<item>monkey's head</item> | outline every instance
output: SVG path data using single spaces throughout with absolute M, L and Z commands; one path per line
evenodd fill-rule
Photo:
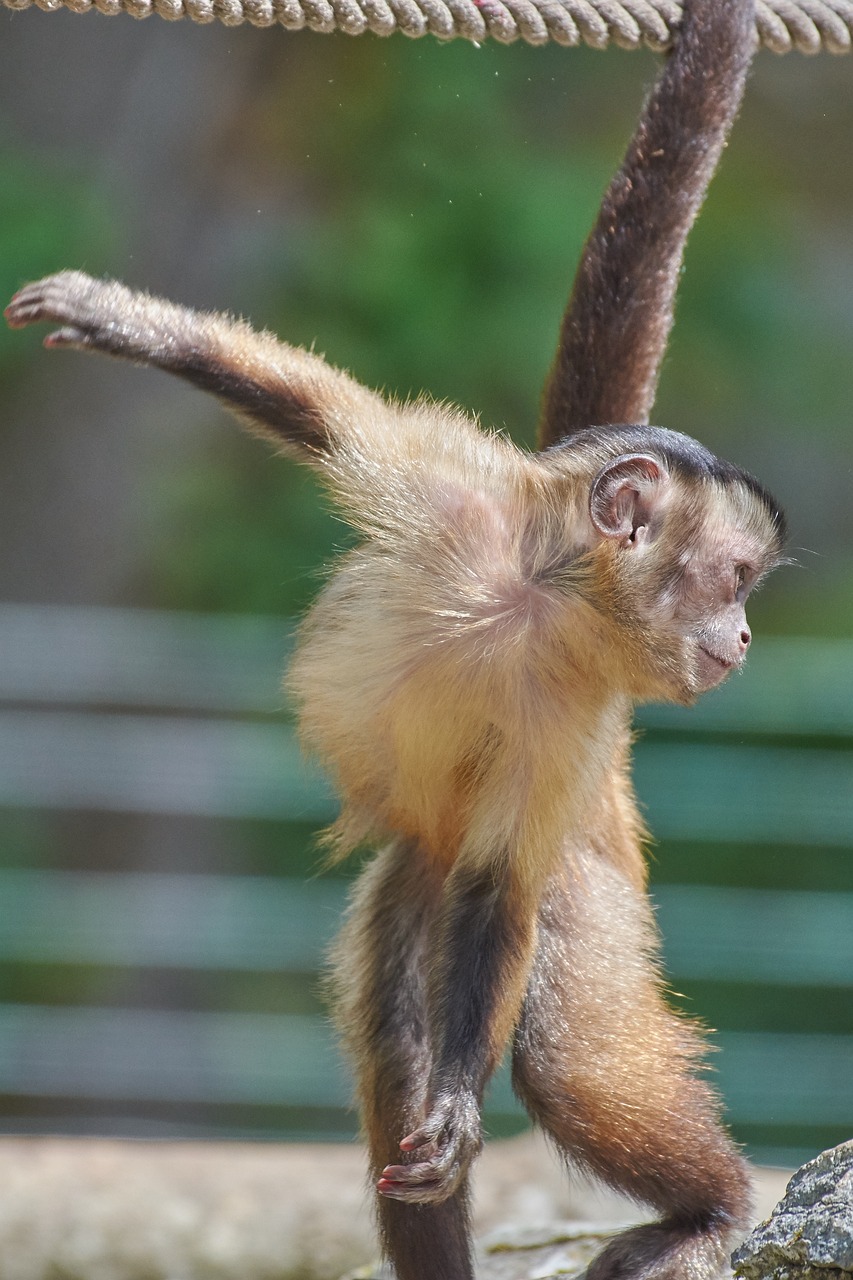
M 746 599 L 760 580 L 780 562 L 785 535 L 784 514 L 769 493 L 751 475 L 716 457 L 690 437 L 659 428 L 641 426 L 595 429 L 575 435 L 563 448 L 585 459 L 588 488 L 588 564 L 585 595 L 619 633 L 614 651 L 624 655 L 623 688 L 633 699 L 691 702 L 742 666 L 752 638 L 745 613 Z

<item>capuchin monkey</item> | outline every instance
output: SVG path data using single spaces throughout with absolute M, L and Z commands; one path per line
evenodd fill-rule
M 290 676 L 305 742 L 331 770 L 343 807 L 328 837 L 335 856 L 367 841 L 380 849 L 358 884 L 334 959 L 338 1018 L 356 1069 L 384 1249 L 400 1280 L 471 1280 L 468 1177 L 482 1142 L 480 1108 L 485 1085 L 511 1044 L 514 1087 L 529 1112 L 567 1160 L 658 1211 L 659 1220 L 615 1236 L 588 1269 L 589 1280 L 711 1280 L 749 1216 L 747 1167 L 719 1124 L 719 1098 L 697 1074 L 705 1046 L 696 1028 L 669 1010 L 662 996 L 656 930 L 645 893 L 644 832 L 628 777 L 632 707 L 649 699 L 688 704 L 741 667 L 751 640 L 744 605 L 753 586 L 781 559 L 785 521 L 775 501 L 753 478 L 684 435 L 647 425 L 670 325 L 683 246 L 739 105 L 754 42 L 753 6 L 743 0 L 691 0 L 675 47 L 650 98 L 585 248 L 544 397 L 538 453 L 526 453 L 455 410 L 424 400 L 404 405 L 387 401 L 311 355 L 227 317 L 201 314 L 71 271 L 22 288 L 5 312 L 12 327 L 52 321 L 46 346 L 95 350 L 171 371 L 221 399 L 247 426 L 312 467 L 361 536 L 304 621 Z

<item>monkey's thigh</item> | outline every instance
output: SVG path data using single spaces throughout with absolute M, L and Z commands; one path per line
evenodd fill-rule
M 333 956 L 333 982 L 337 1019 L 355 1070 L 373 1178 L 387 1165 L 405 1163 L 409 1158 L 400 1152 L 400 1141 L 422 1121 L 432 1059 L 427 1008 L 425 959 L 429 930 L 442 897 L 443 879 L 414 846 L 401 841 L 383 850 L 359 879 L 353 902 Z M 471 1280 L 466 1182 L 453 1195 L 440 1205 L 409 1205 L 378 1195 L 377 1209 L 384 1248 L 400 1280 Z
M 669 1010 L 660 991 L 656 932 L 647 898 L 605 856 L 582 850 L 551 879 L 541 906 L 537 952 L 514 1047 L 514 1087 L 527 1108 L 568 1157 L 614 1186 L 676 1218 L 702 1218 L 719 1213 L 736 1215 L 743 1209 L 744 1179 L 740 1159 L 719 1125 L 717 1096 L 693 1074 L 704 1048 L 697 1030 Z

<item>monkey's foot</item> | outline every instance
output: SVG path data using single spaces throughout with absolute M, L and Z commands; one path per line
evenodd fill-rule
M 61 327 L 45 337 L 45 347 L 93 347 L 109 351 L 119 351 L 127 342 L 127 334 L 122 331 L 128 319 L 130 291 L 115 282 L 96 280 L 81 272 L 64 271 L 25 286 L 17 292 L 3 313 L 8 323 L 13 329 L 44 321 L 58 323 Z
M 715 1223 L 710 1218 L 705 1230 L 698 1224 L 669 1220 L 641 1225 L 617 1235 L 593 1261 L 585 1274 L 585 1280 L 684 1280 L 689 1277 L 699 1280 L 714 1280 L 721 1275 L 723 1266 L 732 1246 L 732 1224 Z
M 408 1164 L 390 1165 L 384 1169 L 377 1183 L 377 1190 L 384 1196 L 409 1203 L 441 1203 L 453 1193 L 482 1147 L 482 1134 L 477 1101 L 470 1094 L 443 1098 L 434 1106 L 421 1126 L 401 1141 L 400 1150 L 422 1157 Z

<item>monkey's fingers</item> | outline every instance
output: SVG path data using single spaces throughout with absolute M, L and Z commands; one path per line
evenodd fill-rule
M 44 313 L 44 301 L 41 287 L 45 282 L 39 282 L 26 286 L 16 293 L 4 311 L 5 319 L 11 328 L 22 328 L 47 317 Z
M 387 1198 L 413 1204 L 438 1203 L 446 1199 L 453 1189 L 448 1187 L 446 1179 L 435 1177 L 424 1177 L 420 1182 L 409 1182 L 385 1177 L 384 1173 L 376 1185 L 380 1194 Z M 414 1170 L 419 1166 L 405 1166 Z M 401 1166 L 394 1168 L 405 1168 Z
M 4 312 L 8 324 L 15 329 L 43 321 L 52 321 L 74 325 L 81 320 L 81 301 L 97 282 L 81 273 L 71 272 L 62 272 L 29 284 L 16 293 Z
M 88 336 L 84 330 L 68 325 L 50 333 L 44 338 L 43 345 L 48 348 L 77 347 L 86 345 Z
M 478 1151 L 482 1142 L 479 1109 L 476 1098 L 464 1092 L 442 1094 L 429 1110 L 418 1128 L 401 1139 L 400 1148 L 403 1152 L 410 1153 L 430 1145 L 436 1148 L 457 1141 L 467 1147 L 474 1145 Z
M 56 322 L 61 326 L 45 338 L 45 346 L 52 348 L 68 347 L 93 348 L 117 354 L 133 355 L 133 335 L 128 327 L 135 313 L 132 305 L 134 294 L 117 282 L 97 280 L 80 272 L 64 271 L 24 286 L 14 296 L 3 313 L 11 328 L 21 328 L 40 322 Z
M 422 1161 L 398 1165 L 389 1165 L 384 1168 L 380 1176 L 380 1181 L 388 1181 L 392 1183 L 414 1184 L 430 1177 L 442 1171 L 452 1163 L 452 1152 L 443 1152 L 441 1158 L 437 1155 Z
M 443 1127 L 444 1121 L 439 1120 L 431 1124 L 427 1122 L 419 1129 L 404 1137 L 399 1144 L 401 1150 L 407 1153 L 411 1153 L 436 1141 Z
M 417 1150 L 420 1158 L 413 1163 L 388 1165 L 383 1169 L 376 1187 L 382 1195 L 412 1203 L 439 1203 L 452 1194 L 482 1146 L 482 1136 L 477 1108 L 467 1104 L 467 1100 L 446 1098 L 433 1110 L 418 1130 L 408 1135 L 400 1144 L 404 1151 Z

